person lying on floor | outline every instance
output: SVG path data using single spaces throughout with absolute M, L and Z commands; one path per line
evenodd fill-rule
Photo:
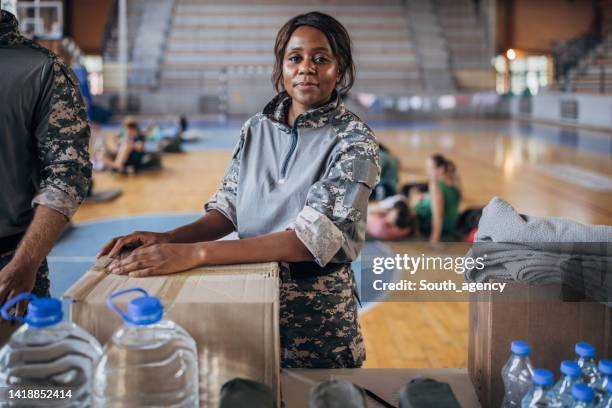
M 369 209 L 366 227 L 366 231 L 369 237 L 380 240 L 395 240 L 405 238 L 412 235 L 415 231 L 414 224 L 414 220 L 411 216 L 409 207 L 404 200 L 399 200 L 394 202 L 390 208 L 380 207 Z

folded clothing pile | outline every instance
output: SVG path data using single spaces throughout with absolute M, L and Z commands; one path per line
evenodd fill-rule
M 484 268 L 473 267 L 465 272 L 465 280 L 469 282 L 486 282 L 492 279 L 506 279 L 533 284 L 563 283 L 583 292 L 590 299 L 612 304 L 612 227 L 605 225 L 587 225 L 563 218 L 526 216 L 518 213 L 512 206 L 501 198 L 496 197 L 484 208 L 473 246 L 465 257 L 481 258 Z

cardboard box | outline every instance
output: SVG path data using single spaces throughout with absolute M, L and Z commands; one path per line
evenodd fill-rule
M 612 358 L 612 309 L 598 303 L 561 301 L 562 285 L 529 286 L 523 283 L 509 281 L 503 294 L 492 294 L 488 292 L 477 292 L 471 295 L 470 312 L 470 325 L 468 355 L 468 370 L 478 396 L 483 407 L 499 407 L 503 399 L 504 388 L 501 376 L 501 369 L 510 356 L 510 345 L 512 340 L 526 340 L 531 346 L 532 350 L 530 358 L 534 367 L 550 369 L 559 379 L 559 366 L 561 361 L 575 359 L 574 346 L 577 341 L 587 341 L 596 347 L 596 359 Z
M 279 321 L 279 267 L 277 263 L 205 267 L 167 276 L 139 278 L 111 275 L 96 269 L 90 271 L 69 289 L 63 296 L 71 299 L 71 317 L 73 321 L 95 336 L 103 345 L 123 322 L 119 316 L 106 306 L 107 296 L 119 290 L 137 287 L 143 288 L 151 295 L 160 297 L 165 309 L 164 318 L 174 321 L 187 330 L 197 343 L 199 359 L 201 407 L 217 406 L 220 389 L 224 382 L 235 377 L 249 378 L 269 385 L 279 397 L 280 393 L 279 373 L 280 365 Z M 133 296 L 118 297 L 116 304 L 124 310 Z

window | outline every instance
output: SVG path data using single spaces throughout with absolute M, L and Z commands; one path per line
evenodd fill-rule
M 61 1 L 55 1 L 35 0 L 33 1 L 20 1 L 17 5 L 17 18 L 19 22 L 21 32 L 26 36 L 31 38 L 34 37 L 41 39 L 55 40 L 63 38 L 63 5 Z
M 500 55 L 495 58 L 496 80 L 496 89 L 499 94 L 502 94 L 510 92 L 515 95 L 522 95 L 527 92 L 535 96 L 541 88 L 549 85 L 552 65 L 549 56 L 529 56 L 517 57 L 511 61 Z

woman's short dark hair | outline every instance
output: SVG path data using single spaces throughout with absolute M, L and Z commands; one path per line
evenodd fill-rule
M 398 228 L 406 228 L 411 226 L 411 213 L 409 208 L 407 204 L 403 201 L 399 201 L 394 204 L 393 209 L 398 210 L 397 216 L 395 224 Z
M 456 170 L 456 166 L 455 166 L 454 162 L 453 162 L 442 155 L 438 153 L 431 156 L 432 161 L 433 161 L 436 168 L 443 167 L 444 171 L 452 175 Z
M 431 160 L 432 160 L 436 168 L 442 167 L 446 167 L 447 163 L 447 159 L 441 154 L 435 154 L 431 156 Z
M 334 18 L 326 14 L 319 12 L 310 12 L 308 13 L 299 15 L 289 20 L 279 31 L 276 38 L 274 50 L 275 56 L 275 62 L 272 77 L 272 82 L 277 92 L 284 90 L 282 69 L 284 56 L 287 44 L 293 33 L 296 29 L 302 26 L 307 26 L 315 28 L 325 34 L 330 45 L 333 54 L 337 60 L 339 68 L 339 83 L 338 91 L 342 94 L 347 93 L 354 84 L 355 74 L 355 70 L 351 48 L 351 41 L 348 32 L 342 24 Z

